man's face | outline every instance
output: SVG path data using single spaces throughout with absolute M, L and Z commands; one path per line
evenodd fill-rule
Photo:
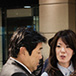
M 29 70 L 32 72 L 37 69 L 38 64 L 39 66 L 39 61 L 42 57 L 41 52 L 42 47 L 42 43 L 41 42 L 39 43 L 38 44 L 35 49 L 34 48 L 32 52 L 30 56 L 28 52 L 26 54 L 26 58 L 25 56 L 26 60 L 27 63 L 24 64 L 29 68 Z

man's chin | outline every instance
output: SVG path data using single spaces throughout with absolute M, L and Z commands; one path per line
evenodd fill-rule
M 34 70 L 37 70 L 37 67 L 35 67 Z

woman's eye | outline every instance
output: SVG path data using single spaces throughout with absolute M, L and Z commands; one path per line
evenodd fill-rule
M 70 48 L 68 44 L 66 47 L 66 48 Z
M 60 45 L 55 46 L 58 47 L 60 47 Z

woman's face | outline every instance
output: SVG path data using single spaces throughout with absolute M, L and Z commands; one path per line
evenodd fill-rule
M 59 64 L 65 67 L 68 67 L 70 63 L 71 57 L 72 59 L 73 51 L 69 46 L 70 45 L 67 45 L 63 42 L 61 38 L 59 38 L 57 42 L 56 49 L 56 56 Z

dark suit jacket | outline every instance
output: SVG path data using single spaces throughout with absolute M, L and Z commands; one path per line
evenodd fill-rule
M 1 72 L 0 76 L 17 76 L 20 72 L 20 76 L 25 76 L 23 75 L 28 76 L 35 76 L 31 74 L 26 70 L 28 69 L 25 68 L 20 64 L 10 58 L 9 58 L 5 65 L 3 67 L 1 71 Z M 18 74 L 13 74 L 16 73 Z
M 48 63 L 48 57 L 45 61 L 44 66 L 43 64 L 42 74 L 44 72 L 47 67 Z
M 17 72 L 19 73 L 15 73 L 11 76 L 27 76 L 23 73 Z

